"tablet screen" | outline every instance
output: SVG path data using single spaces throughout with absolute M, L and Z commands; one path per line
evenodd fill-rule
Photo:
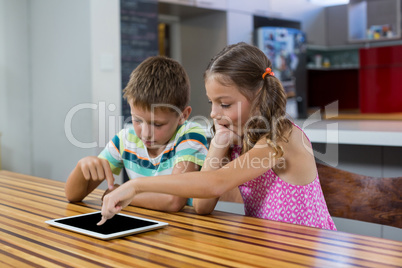
M 101 220 L 101 216 L 100 212 L 96 212 L 92 213 L 84 214 L 81 215 L 46 221 L 49 224 L 58 227 L 81 233 L 103 239 L 109 239 L 146 231 L 166 226 L 167 223 L 132 216 L 119 213 L 112 218 L 106 221 L 103 225 L 99 226 L 96 224 Z

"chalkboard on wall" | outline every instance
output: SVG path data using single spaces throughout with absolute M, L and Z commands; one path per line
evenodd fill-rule
M 121 72 L 122 89 L 124 89 L 128 82 L 131 72 L 143 61 L 148 57 L 158 55 L 158 36 L 157 32 L 158 22 L 158 5 L 157 0 L 120 0 L 120 13 L 121 35 Z M 131 120 L 131 115 L 130 108 L 126 100 L 122 99 L 122 113 L 125 123 L 129 123 Z M 129 179 L 125 169 L 123 169 L 123 181 L 125 182 Z
M 158 55 L 158 34 L 157 30 L 158 24 L 158 5 L 157 0 L 120 0 L 120 13 L 121 35 L 121 69 L 122 87 L 124 89 L 128 82 L 131 73 L 142 61 L 151 56 Z M 124 99 L 122 101 L 122 114 L 126 123 L 130 119 L 130 107 Z

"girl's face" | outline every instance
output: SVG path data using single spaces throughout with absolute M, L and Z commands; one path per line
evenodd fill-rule
M 224 86 L 211 76 L 205 83 L 207 97 L 212 106 L 210 116 L 216 123 L 229 129 L 241 137 L 243 136 L 243 128 L 250 116 L 251 105 L 245 96 L 241 94 L 237 87 L 233 86 Z

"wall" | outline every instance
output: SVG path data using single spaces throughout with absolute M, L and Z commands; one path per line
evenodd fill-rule
M 330 47 L 331 46 L 344 46 L 349 44 L 348 35 L 348 9 L 347 5 L 340 5 L 338 6 L 333 6 L 325 8 L 326 14 L 326 26 L 327 32 L 332 34 L 327 34 L 326 39 L 326 46 Z
M 93 111 L 92 118 L 93 134 L 99 145 L 95 149 L 97 154 L 101 151 L 108 141 L 118 132 L 121 127 L 121 122 L 120 118 L 122 106 L 121 101 L 121 75 L 120 34 L 120 7 L 118 1 L 100 0 L 90 0 L 91 6 L 90 12 L 91 42 L 91 84 L 92 102 L 99 105 L 97 110 Z
M 30 41 L 32 108 L 32 175 L 61 180 L 65 179 L 74 166 L 77 160 L 85 155 L 93 154 L 93 149 L 82 150 L 72 145 L 65 135 L 64 120 L 70 109 L 79 104 L 91 102 L 91 80 L 90 19 L 89 14 L 90 6 L 88 1 L 59 1 L 44 0 L 30 2 Z M 87 109 L 76 114 L 72 122 L 72 132 L 77 140 L 89 142 L 92 137 L 91 110 Z M 55 157 L 58 161 L 52 161 Z
M 3 132 L 2 143 L 3 169 L 64 181 L 79 159 L 88 155 L 96 155 L 108 139 L 107 123 L 109 115 L 119 115 L 121 109 L 120 96 L 119 1 L 91 0 L 56 1 L 52 0 L 30 1 L 13 1 L 2 0 L 0 9 L 3 14 L 0 35 L 2 41 L 0 45 L 2 63 L 1 75 L 5 78 L 1 85 L 1 111 L 0 132 Z M 90 148 L 84 148 L 76 142 L 87 144 L 94 143 Z M 106 119 L 98 125 L 100 112 Z M 65 127 L 65 121 L 70 117 L 72 122 Z M 112 102 L 114 106 L 113 112 L 108 109 Z M 72 139 L 67 136 L 71 126 Z M 80 105 L 88 107 L 79 110 Z M 72 112 L 77 108 L 77 113 Z
M 211 58 L 216 54 L 227 44 L 226 33 L 226 14 L 222 12 L 199 16 L 186 18 L 181 19 L 181 46 L 182 50 L 181 59 L 181 63 L 188 73 L 191 83 L 191 99 L 190 104 L 193 109 L 191 117 L 196 116 L 203 116 L 209 118 L 209 109 L 208 100 L 206 96 L 203 78 L 203 74 Z
M 29 16 L 29 0 L 24 0 L 16 1 L 0 0 L 0 131 L 2 134 L 1 140 L 2 168 L 28 174 L 32 171 L 31 155 L 32 151 L 31 146 L 32 105 L 30 100 L 32 95 L 30 87 L 30 69 L 29 46 L 29 32 L 28 28 Z

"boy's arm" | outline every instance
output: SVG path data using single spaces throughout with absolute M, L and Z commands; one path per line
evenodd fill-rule
M 135 196 L 130 205 L 151 209 L 172 212 L 176 212 L 182 209 L 186 204 L 187 198 L 180 197 L 172 195 L 166 194 L 145 192 Z M 188 161 L 183 161 L 176 164 L 173 169 L 172 175 L 179 174 L 187 172 L 199 171 L 200 166 L 192 162 Z
M 99 158 L 95 156 L 90 156 L 82 159 L 78 162 L 76 166 L 71 173 L 68 178 L 65 187 L 65 194 L 68 201 L 73 202 L 77 202 L 81 201 L 90 193 L 105 179 L 107 180 L 109 188 L 113 187 L 114 179 L 111 169 L 107 160 Z

